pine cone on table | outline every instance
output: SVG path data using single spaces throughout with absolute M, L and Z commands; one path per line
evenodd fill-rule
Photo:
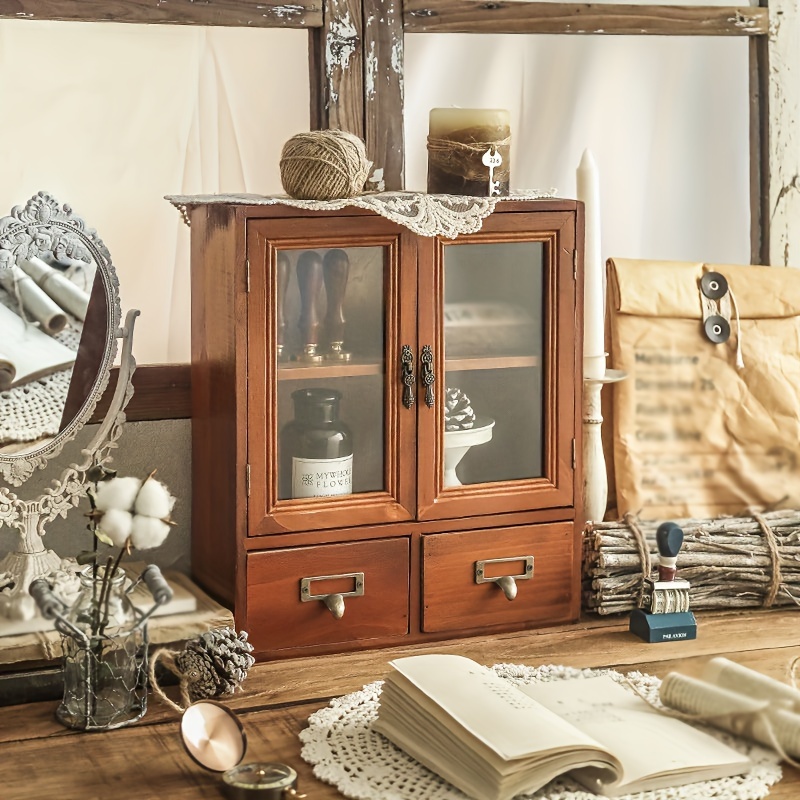
M 249 669 L 256 661 L 250 654 L 254 647 L 247 642 L 247 633 L 243 631 L 238 634 L 232 628 L 219 628 L 207 632 L 187 642 L 184 650 L 174 658 L 179 669 L 188 679 L 188 690 L 191 701 L 232 693 L 246 677 Z

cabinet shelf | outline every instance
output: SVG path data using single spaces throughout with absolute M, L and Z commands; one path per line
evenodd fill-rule
M 383 361 L 349 361 L 342 363 L 303 364 L 299 361 L 291 361 L 278 366 L 278 381 L 295 381 L 312 380 L 316 378 L 344 378 L 363 377 L 367 375 L 383 375 Z M 542 361 L 539 356 L 479 356 L 472 358 L 450 358 L 445 361 L 445 369 L 449 372 L 458 372 L 462 370 L 499 369 L 522 369 L 541 366 Z
M 359 377 L 384 374 L 383 361 L 356 361 L 333 363 L 307 364 L 300 362 L 291 362 L 280 364 L 278 371 L 278 380 L 309 380 L 320 378 Z
M 513 369 L 539 367 L 542 359 L 538 356 L 514 355 L 516 356 L 483 356 L 479 357 L 446 359 L 445 368 L 447 372 L 471 370 L 484 370 Z

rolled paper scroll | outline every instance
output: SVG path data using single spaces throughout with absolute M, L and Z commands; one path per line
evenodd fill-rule
M 38 322 L 42 330 L 51 335 L 60 332 L 67 324 L 68 320 L 61 307 L 56 304 L 31 278 L 17 266 L 13 265 L 10 269 L 0 270 L 0 284 L 12 298 L 18 297 L 27 316 Z
M 23 271 L 29 275 L 43 290 L 65 310 L 80 320 L 84 322 L 89 302 L 89 294 L 78 287 L 57 270 L 51 267 L 37 257 L 32 257 L 27 260 L 23 260 L 20 265 Z

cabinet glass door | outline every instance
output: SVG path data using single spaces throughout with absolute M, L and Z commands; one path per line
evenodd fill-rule
M 257 383 L 247 388 L 250 411 L 249 442 L 259 442 L 253 435 L 261 419 L 267 419 L 266 436 L 261 454 L 257 445 L 251 456 L 251 520 L 265 533 L 289 529 L 327 528 L 411 518 L 413 501 L 405 497 L 397 442 L 392 434 L 400 424 L 413 425 L 413 419 L 399 419 L 399 391 L 394 369 L 387 369 L 388 361 L 401 350 L 397 335 L 414 324 L 402 320 L 402 306 L 397 275 L 401 256 L 400 235 L 369 237 L 360 226 L 358 235 L 316 235 L 307 223 L 302 241 L 271 233 L 270 239 L 253 248 L 263 257 L 265 283 L 251 288 L 250 312 L 264 302 L 265 312 L 261 339 L 265 351 L 248 355 L 248 374 L 254 377 L 258 369 L 250 358 L 263 359 L 265 405 L 259 404 Z M 251 312 L 250 323 L 259 328 L 263 321 Z M 338 218 L 337 227 L 347 229 L 349 220 Z
M 444 248 L 444 370 L 443 374 L 444 448 L 443 482 L 444 488 L 542 477 L 543 462 L 543 413 L 542 348 L 544 320 L 543 305 L 543 244 L 539 242 L 508 242 L 504 243 L 449 245 Z
M 572 439 L 574 428 L 574 401 L 575 286 L 571 252 L 564 254 L 564 243 L 573 239 L 565 229 L 538 232 L 534 214 L 526 218 L 532 229 L 528 234 L 517 213 L 491 217 L 481 234 L 459 238 L 456 242 L 440 242 L 435 251 L 440 302 L 433 339 L 437 342 L 435 382 L 437 397 L 433 416 L 421 411 L 421 426 L 434 426 L 437 474 L 429 476 L 433 501 L 427 509 L 423 490 L 422 516 L 427 518 L 496 512 L 499 508 L 521 510 L 565 505 L 572 500 Z

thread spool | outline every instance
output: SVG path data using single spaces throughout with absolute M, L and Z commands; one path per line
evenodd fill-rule
M 292 137 L 284 144 L 280 161 L 281 180 L 285 192 L 295 199 L 312 200 L 328 200 L 354 197 L 362 192 L 372 164 L 367 158 L 365 144 L 360 138 L 346 131 L 334 130 L 323 130 L 298 134 Z

